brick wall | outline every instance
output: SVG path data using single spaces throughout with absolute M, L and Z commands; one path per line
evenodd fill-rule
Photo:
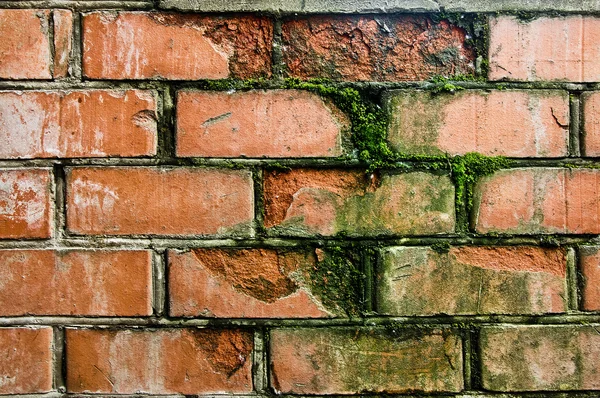
M 467 397 L 596 397 L 600 392 L 600 26 L 600 3 L 590 1 L 355 1 L 84 0 L 0 1 L 0 395 L 230 395 L 264 397 L 274 395 L 377 395 Z

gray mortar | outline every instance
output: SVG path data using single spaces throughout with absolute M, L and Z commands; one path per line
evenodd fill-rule
M 249 12 L 315 13 L 385 13 L 408 12 L 484 12 L 517 11 L 547 12 L 551 11 L 572 12 L 585 12 L 600 11 L 600 0 L 368 0 L 364 1 L 358 0 L 159 0 L 159 8 L 182 10 L 213 12 L 238 11 Z

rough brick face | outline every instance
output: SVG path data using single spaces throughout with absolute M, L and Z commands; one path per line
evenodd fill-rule
M 177 152 L 179 156 L 223 157 L 334 157 L 342 154 L 342 136 L 350 130 L 348 118 L 334 106 L 317 95 L 306 91 L 290 90 L 273 90 L 232 93 L 220 92 L 182 92 L 178 93 L 177 134 Z
M 454 392 L 461 391 L 463 386 L 462 371 L 461 341 L 457 336 L 437 330 L 428 332 L 418 332 L 403 330 L 393 331 L 378 329 L 329 328 L 325 329 L 279 329 L 271 332 L 270 341 L 272 386 L 278 393 L 307 394 L 353 394 L 371 392 L 398 393 L 412 391 L 438 392 L 443 391 Z
M 205 17 L 197 15 L 135 12 L 117 12 L 102 11 L 85 15 L 83 21 L 83 63 L 84 73 L 88 78 L 107 79 L 171 79 L 182 80 L 265 77 L 270 75 L 272 31 L 272 23 L 268 18 L 251 16 L 226 18 L 222 17 Z
M 475 205 L 472 223 L 477 232 L 485 233 L 494 232 L 524 234 L 547 233 L 595 234 L 600 233 L 600 210 L 598 178 L 600 171 L 591 169 L 531 168 L 521 169 L 502 170 L 489 177 L 484 177 L 475 189 Z
M 52 15 L 54 25 L 54 51 L 55 49 L 53 71 L 55 77 L 65 77 L 69 75 L 69 62 L 71 59 L 73 28 L 73 12 L 66 10 L 55 10 Z
M 592 326 L 525 326 L 503 327 L 483 327 L 480 338 L 482 367 L 482 380 L 484 388 L 492 391 L 573 390 L 596 390 L 600 388 L 600 335 L 597 328 Z
M 283 58 L 290 76 L 302 78 L 326 78 L 338 80 L 363 81 L 367 80 L 382 81 L 425 80 L 435 75 L 453 75 L 459 73 L 471 73 L 474 69 L 474 52 L 465 42 L 465 31 L 444 21 L 435 23 L 423 16 L 404 16 L 395 17 L 383 16 L 313 16 L 285 21 L 283 25 Z
M 531 90 L 523 91 L 495 91 L 467 90 L 452 94 L 433 94 L 427 91 L 403 90 L 391 94 L 389 102 L 391 117 L 388 139 L 394 148 L 403 153 L 435 155 L 445 153 L 453 155 L 463 155 L 469 152 L 477 152 L 488 156 L 531 157 L 562 157 L 568 155 L 569 121 L 569 99 L 567 93 L 563 91 Z
M 375 176 L 367 177 L 362 171 L 330 170 L 295 169 L 290 171 L 277 171 L 266 173 L 264 189 L 265 215 L 265 226 L 286 235 L 304 235 L 308 234 L 331 235 L 342 232 L 354 235 L 391 235 L 395 234 L 418 235 L 436 234 L 454 231 L 454 189 L 448 177 L 419 172 L 407 174 Z
M 119 91 L 109 90 L 86 90 L 84 91 L 18 91 L 0 92 L 0 158 L 37 158 L 66 157 L 147 156 L 156 154 L 157 130 L 156 98 L 152 92 L 136 90 Z
M 39 315 L 70 315 L 123 316 L 152 315 L 151 296 L 152 289 L 151 276 L 151 252 L 145 251 L 71 250 L 58 252 L 50 250 L 0 250 L 0 278 L 5 282 L 0 285 L 0 300 L 3 304 L 0 309 L 1 316 Z
M 575 15 L 556 18 L 541 17 L 528 22 L 520 21 L 515 17 L 511 16 L 492 17 L 490 21 L 490 69 L 489 76 L 490 80 L 525 80 L 529 81 L 560 80 L 579 82 L 592 82 L 600 80 L 600 66 L 596 61 L 600 56 L 600 48 L 598 44 L 600 37 L 600 19 L 595 17 Z
M 136 234 L 171 235 L 213 235 L 229 233 L 247 235 L 253 218 L 253 188 L 250 173 L 245 171 L 230 171 L 211 169 L 160 168 L 78 168 L 70 169 L 67 178 L 67 226 L 70 231 L 77 234 L 104 234 L 113 235 Z
M 196 316 L 242 318 L 324 318 L 334 316 L 337 309 L 326 308 L 312 292 L 310 282 L 310 272 L 316 265 L 317 255 L 308 251 L 297 251 L 266 249 L 195 249 L 185 253 L 169 252 L 169 274 L 170 316 Z
M 52 388 L 52 342 L 53 336 L 52 329 L 47 327 L 35 328 L 0 328 L 0 347 L 2 347 L 2 355 L 0 355 L 0 394 L 28 394 L 49 392 Z
M 51 219 L 52 215 L 51 192 L 52 179 L 49 170 L 43 169 L 25 169 L 21 170 L 13 169 L 0 170 L 0 238 L 11 238 L 15 239 L 22 238 L 28 239 L 35 238 L 49 238 L 51 234 Z
M 452 315 L 495 314 L 532 314 L 566 312 L 566 256 L 564 250 L 526 247 L 454 247 L 447 253 L 438 253 L 428 247 L 393 247 L 381 251 L 381 270 L 378 280 L 378 313 L 393 315 L 410 316 L 447 314 Z
M 582 289 L 582 306 L 585 311 L 600 311 L 600 256 L 599 247 L 595 246 L 585 246 L 580 249 L 580 270 L 583 280 Z
M 190 329 L 168 329 L 139 331 L 133 330 L 83 330 L 69 329 L 66 334 L 67 358 L 67 391 L 73 393 L 132 394 L 136 393 L 159 394 L 182 394 L 191 395 L 217 393 L 249 393 L 252 389 L 251 373 L 253 342 L 251 333 L 237 330 Z

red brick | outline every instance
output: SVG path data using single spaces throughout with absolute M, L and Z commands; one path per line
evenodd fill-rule
M 71 11 L 65 10 L 53 10 L 54 36 L 54 60 L 53 73 L 55 77 L 65 77 L 69 75 L 69 64 L 72 48 L 73 20 L 73 15 Z
M 271 382 L 276 392 L 282 394 L 320 394 L 397 393 L 417 391 L 432 392 L 460 392 L 463 386 L 462 365 L 462 342 L 457 336 L 437 330 L 428 331 L 396 330 L 341 328 L 330 328 L 312 329 L 275 329 L 270 334 Z
M 49 35 L 50 11 L 29 9 L 25 10 L 18 10 L 2 9 L 0 13 L 0 51 L 0 78 L 5 79 L 52 79 L 51 71 L 52 59 Z
M 179 92 L 177 103 L 177 152 L 179 156 L 224 157 L 334 157 L 342 155 L 342 136 L 349 132 L 349 122 L 346 116 L 333 105 L 317 95 L 306 91 L 290 90 L 272 90 L 231 93 L 221 92 Z
M 445 21 L 435 23 L 425 16 L 413 16 L 409 15 L 393 16 L 313 16 L 301 18 L 296 17 L 283 23 L 283 58 L 290 76 L 302 78 L 328 78 L 338 80 L 365 81 L 392 81 L 425 80 L 435 75 L 450 75 L 474 72 L 475 51 L 466 44 L 466 31 Z
M 569 97 L 565 91 L 533 90 L 486 91 L 480 90 L 466 90 L 452 94 L 433 94 L 427 91 L 403 90 L 394 92 L 390 99 L 391 120 L 389 128 L 388 138 L 393 147 L 402 153 L 435 155 L 445 153 L 453 155 L 463 155 L 470 152 L 476 152 L 490 156 L 529 157 L 563 157 L 568 155 L 569 123 Z
M 0 157 L 5 158 L 93 157 L 114 156 L 147 156 L 156 154 L 157 129 L 156 118 L 156 100 L 152 92 L 136 90 L 119 91 L 107 90 L 89 90 L 87 91 L 64 91 L 54 92 L 32 91 L 9 91 L 0 93 Z
M 600 311 L 600 248 L 595 246 L 585 246 L 580 249 L 580 270 L 582 277 L 582 304 L 583 310 L 590 311 Z
M 566 312 L 567 307 L 566 298 L 566 250 L 529 247 L 452 247 L 448 253 L 438 253 L 428 247 L 391 247 L 382 251 L 379 267 L 377 298 L 378 307 L 377 312 L 381 314 L 403 316 L 499 314 L 537 314 Z
M 169 252 L 169 273 L 170 315 L 192 317 L 198 316 L 238 318 L 316 318 L 334 316 L 334 309 L 326 308 L 312 292 L 310 288 L 310 272 L 316 265 L 317 259 L 314 253 L 306 252 L 294 252 L 278 249 L 196 249 L 185 253 Z
M 591 169 L 525 168 L 500 171 L 491 176 L 483 178 L 475 189 L 474 210 L 472 217 L 472 225 L 479 232 L 485 233 L 490 232 L 525 234 L 548 233 L 583 234 L 600 234 L 600 190 L 599 181 L 600 171 Z
M 152 282 L 151 253 L 147 251 L 70 250 L 66 251 L 40 250 L 0 250 L 0 281 L 0 300 L 3 304 L 0 308 L 0 316 L 41 315 L 70 315 L 123 316 L 152 315 Z
M 250 16 L 228 17 L 212 17 L 189 14 L 179 14 L 136 12 L 118 12 L 100 11 L 85 15 L 83 19 L 83 63 L 84 73 L 88 78 L 109 79 L 143 79 L 156 78 L 188 80 L 207 79 L 266 77 L 270 76 L 271 52 L 273 29 L 271 20 L 265 17 Z
M 555 18 L 541 17 L 528 22 L 520 21 L 515 17 L 509 16 L 491 17 L 490 22 L 490 61 L 489 80 L 525 80 L 529 81 L 560 80 L 579 82 L 594 82 L 600 80 L 600 66 L 596 61 L 600 56 L 600 18 L 589 16 L 575 15 Z
M 312 234 L 333 235 L 341 232 L 353 235 L 428 235 L 453 232 L 455 224 L 454 197 L 454 188 L 448 177 L 419 172 L 368 177 L 362 171 L 295 169 L 290 171 L 274 171 L 265 173 L 264 193 L 265 211 L 265 226 L 285 235 L 303 236 Z
M 51 219 L 52 215 L 51 192 L 52 179 L 49 170 L 43 169 L 5 169 L 0 171 L 0 238 L 49 238 L 51 234 Z
M 495 391 L 541 391 L 564 390 L 600 390 L 600 334 L 597 326 L 523 326 L 499 327 L 484 327 L 481 332 L 480 341 L 480 352 L 482 364 L 482 381 L 484 389 Z
M 243 171 L 191 168 L 172 168 L 117 167 L 113 168 L 69 168 L 67 175 L 67 224 L 69 231 L 78 234 L 100 234 L 117 235 L 136 234 L 165 235 L 183 235 L 248 234 L 253 218 L 253 182 L 249 172 Z
M 52 390 L 52 342 L 53 338 L 52 329 L 47 327 L 39 328 L 0 328 L 0 347 L 2 347 L 2 355 L 0 355 L 0 394 L 23 394 L 48 392 Z
M 583 155 L 590 157 L 599 157 L 600 155 L 600 92 L 587 92 L 582 95 L 583 105 Z
M 66 380 L 68 393 L 101 393 L 124 394 L 144 393 L 151 394 L 182 394 L 191 395 L 215 393 L 248 393 L 252 391 L 251 369 L 252 364 L 253 337 L 251 332 L 232 330 L 190 329 L 131 330 L 84 330 L 66 329 Z

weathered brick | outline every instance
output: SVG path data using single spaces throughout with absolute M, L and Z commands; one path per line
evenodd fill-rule
M 499 16 L 490 18 L 489 80 L 524 80 L 531 81 L 554 80 L 564 80 L 578 82 L 594 82 L 600 80 L 600 64 L 596 61 L 600 56 L 600 19 L 592 16 L 575 15 L 555 18 L 543 17 L 525 22 L 513 16 Z
M 531 247 L 452 247 L 448 253 L 438 253 L 428 247 L 393 247 L 382 250 L 377 295 L 378 313 L 389 315 L 410 316 L 421 316 L 442 314 L 459 315 L 494 314 L 536 314 L 566 312 L 566 252 L 562 249 L 550 249 Z
M 52 214 L 51 193 L 52 180 L 48 169 L 0 169 L 0 238 L 49 238 L 51 234 L 51 218 Z
M 253 341 L 252 333 L 238 330 L 188 329 L 132 330 L 86 330 L 66 329 L 66 380 L 68 393 L 101 393 L 124 394 L 144 393 L 151 394 L 180 394 L 193 395 L 215 393 L 248 393 L 252 391 L 252 381 L 251 376 Z
M 533 90 L 518 90 L 496 91 L 470 90 L 460 91 L 452 95 L 434 94 L 426 91 L 402 90 L 393 92 L 389 100 L 391 115 L 388 138 L 393 148 L 403 153 L 435 155 L 445 153 L 453 155 L 462 155 L 472 151 L 491 156 L 502 155 L 512 157 L 562 157 L 568 155 L 569 124 L 569 97 L 565 91 Z
M 548 233 L 593 234 L 600 233 L 600 189 L 598 178 L 600 171 L 592 169 L 532 168 L 502 170 L 482 179 L 475 188 L 474 209 L 472 216 L 472 226 L 480 233 L 494 232 L 524 234 Z
M 349 131 L 349 122 L 346 116 L 332 104 L 315 94 L 306 91 L 292 90 L 272 90 L 230 93 L 226 92 L 215 92 L 183 91 L 178 94 L 177 107 L 177 155 L 182 156 L 225 157 L 335 157 L 342 154 L 342 139 Z
M 0 51 L 0 79 L 52 79 L 51 66 L 52 62 L 49 37 L 50 11 L 46 10 L 24 9 L 20 10 L 2 9 L 0 13 Z
M 270 76 L 271 52 L 273 29 L 271 20 L 265 17 L 251 16 L 225 17 L 215 17 L 187 14 L 100 11 L 87 14 L 83 19 L 83 72 L 88 78 L 109 79 L 176 79 L 181 80 L 266 77 Z
M 580 270 L 582 277 L 582 306 L 585 311 L 600 311 L 600 247 L 596 246 L 584 246 L 580 248 Z
M 442 391 L 455 392 L 461 391 L 463 386 L 462 366 L 462 339 L 445 331 L 384 330 L 375 328 L 320 328 L 316 329 L 275 329 L 270 333 L 271 373 L 272 386 L 278 393 L 307 394 L 354 394 L 371 392 L 398 393 L 413 391 L 438 392 Z
M 195 249 L 186 253 L 169 252 L 169 273 L 170 315 L 190 317 L 198 316 L 240 318 L 316 318 L 331 317 L 342 313 L 340 308 L 324 305 L 317 294 L 312 291 L 312 280 L 311 273 L 318 265 L 320 261 L 317 257 L 326 256 L 326 252 L 294 251 L 282 249 Z M 333 285 L 324 289 L 334 289 Z
M 409 235 L 428 235 L 453 232 L 455 224 L 454 197 L 454 188 L 448 177 L 419 172 L 367 177 L 362 171 L 334 170 L 295 169 L 290 171 L 273 171 L 265 173 L 264 193 L 265 211 L 265 226 L 285 235 L 303 236 L 312 234 L 333 235 L 342 232 L 352 235 L 365 235 L 369 236 L 402 234 Z
M 499 326 L 497 327 L 483 327 L 480 337 L 480 352 L 482 364 L 482 382 L 485 389 L 496 391 L 539 391 L 562 390 L 600 390 L 600 336 L 598 326 L 515 326 L 511 327 Z
M 41 315 L 70 315 L 123 316 L 152 315 L 152 282 L 151 253 L 147 251 L 70 250 L 66 251 L 40 250 L 0 250 L 0 279 L 4 281 L 0 286 L 0 300 L 3 304 L 0 308 L 0 316 Z
M 109 90 L 87 90 L 85 91 L 14 91 L 0 92 L 0 158 L 37 158 L 60 157 L 147 156 L 156 154 L 157 131 L 156 114 L 156 100 L 152 92 L 136 90 L 119 91 Z
M 75 234 L 97 234 L 120 235 L 132 234 L 167 235 L 206 235 L 235 234 L 248 235 L 253 218 L 253 182 L 249 172 L 243 171 L 191 168 L 171 168 L 116 167 L 112 168 L 73 168 L 67 170 L 67 228 Z
M 582 151 L 584 156 L 591 157 L 599 157 L 600 155 L 600 92 L 588 92 L 582 94 L 583 106 L 583 140 Z
M 54 56 L 53 75 L 56 77 L 65 77 L 69 75 L 69 62 L 71 57 L 73 28 L 73 15 L 71 11 L 67 10 L 54 10 L 52 15 L 54 26 Z
M 0 394 L 23 394 L 48 392 L 52 390 L 52 344 L 53 336 L 52 329 L 48 327 L 38 328 L 0 328 L 0 347 L 2 347 L 2 355 L 0 355 Z
M 466 43 L 466 31 L 445 21 L 435 23 L 425 16 L 413 15 L 387 16 L 321 16 L 297 17 L 283 22 L 283 58 L 290 76 L 304 78 L 328 78 L 338 80 L 365 81 L 386 81 L 425 80 L 435 75 L 450 75 L 473 72 L 475 53 Z

